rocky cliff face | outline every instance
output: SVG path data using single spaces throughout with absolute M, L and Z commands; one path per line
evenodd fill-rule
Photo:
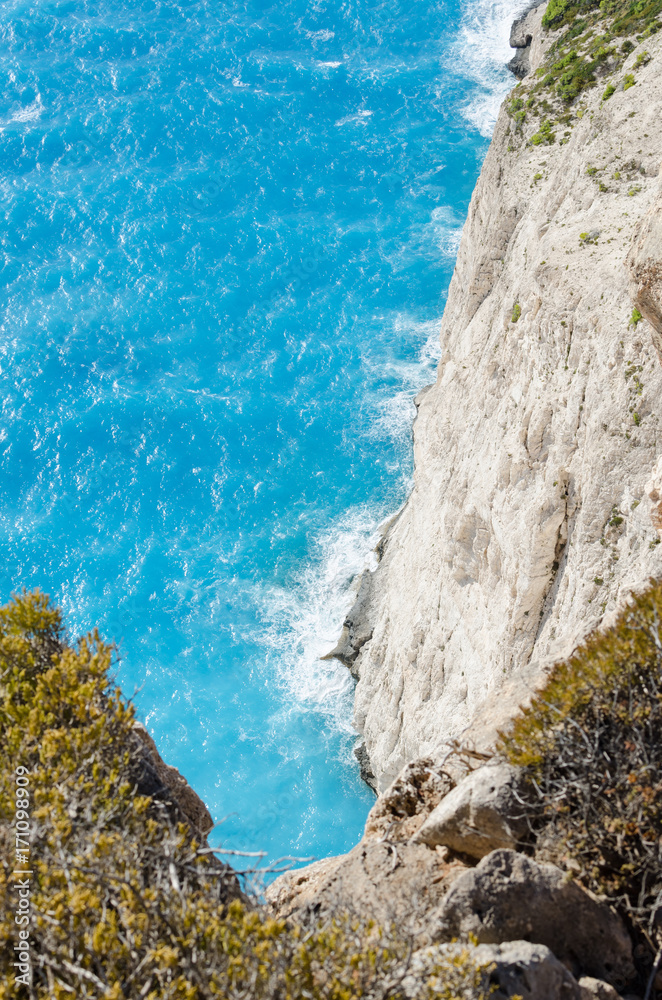
M 661 572 L 662 474 L 656 464 L 662 450 L 661 401 L 662 279 L 660 164 L 662 157 L 662 38 L 657 34 L 636 45 L 613 77 L 615 92 L 603 100 L 604 84 L 581 93 L 565 120 L 530 143 L 534 129 L 505 102 L 469 210 L 441 329 L 442 356 L 436 383 L 420 393 L 414 433 L 415 479 L 412 495 L 387 534 L 378 570 L 362 582 L 360 606 L 350 613 L 342 644 L 343 659 L 357 676 L 355 715 L 379 789 L 387 787 L 408 760 L 427 755 L 438 758 L 443 743 L 458 736 L 486 746 L 555 659 L 568 654 L 586 632 L 608 619 L 630 592 Z M 519 63 L 532 81 L 556 35 L 540 29 L 544 8 L 537 8 L 518 27 Z M 622 85 L 630 72 L 635 85 Z

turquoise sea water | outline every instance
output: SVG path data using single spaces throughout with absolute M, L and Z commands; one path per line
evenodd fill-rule
M 222 824 L 212 839 L 233 848 L 318 858 L 345 850 L 357 840 L 373 797 L 358 777 L 351 720 L 352 685 L 342 665 L 318 658 L 335 644 L 356 574 L 370 561 L 379 522 L 403 502 L 410 482 L 412 395 L 434 377 L 438 327 L 462 224 L 500 99 L 512 83 L 506 70 L 508 28 L 518 5 L 507 0 L 340 0 L 218 0 L 3 3 L 0 33 L 0 135 L 2 246 L 0 343 L 0 597 L 22 586 L 40 586 L 62 605 L 72 635 L 97 625 L 122 650 L 117 677 L 153 733 L 164 757 L 186 775 Z

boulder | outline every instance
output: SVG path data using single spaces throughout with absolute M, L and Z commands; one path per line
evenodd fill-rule
M 444 898 L 436 914 L 429 914 L 430 930 L 434 940 L 441 941 L 472 937 L 477 943 L 494 944 L 523 939 L 546 946 L 577 975 L 584 973 L 605 980 L 620 989 L 634 974 L 631 941 L 619 916 L 606 904 L 599 901 L 573 881 L 554 865 L 538 863 L 525 855 L 509 850 L 496 850 L 486 857 L 474 868 L 459 875 Z
M 441 845 L 479 859 L 496 849 L 517 847 L 527 833 L 528 827 L 521 770 L 508 764 L 503 763 L 494 765 L 489 764 L 471 772 L 443 798 L 430 814 L 414 837 L 414 841 L 432 846 Z
M 366 823 L 364 839 L 384 838 L 393 841 L 407 841 L 416 833 L 428 816 L 453 788 L 453 779 L 430 758 L 419 758 L 406 765 L 389 787 L 380 795 L 370 811 Z
M 355 678 L 359 679 L 354 664 L 361 649 L 372 637 L 373 631 L 371 609 L 371 602 L 373 595 L 372 581 L 373 577 L 372 571 L 365 569 L 359 579 L 357 596 L 344 621 L 341 636 L 336 646 L 328 653 L 322 656 L 322 660 L 337 659 L 347 667 Z
M 609 984 L 601 980 L 586 976 L 579 979 L 579 983 L 581 1000 L 621 1000 L 619 993 Z
M 403 984 L 406 996 L 413 998 L 420 995 L 421 987 L 436 966 L 439 970 L 439 985 L 443 986 L 445 978 L 443 970 L 444 964 L 450 961 L 451 967 L 461 969 L 465 961 L 482 972 L 481 985 L 483 994 L 490 996 L 490 1000 L 504 1000 L 517 996 L 525 1000 L 584 1000 L 580 985 L 547 946 L 519 940 L 497 945 L 462 945 L 456 944 L 436 946 L 414 953 L 410 972 Z M 462 991 L 461 995 L 470 995 Z

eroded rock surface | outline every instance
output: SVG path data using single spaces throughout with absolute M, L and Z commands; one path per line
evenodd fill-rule
M 431 933 L 438 940 L 467 939 L 471 936 L 477 943 L 496 944 L 523 939 L 546 946 L 577 975 L 584 973 L 621 987 L 633 976 L 632 944 L 621 919 L 607 904 L 601 903 L 551 864 L 540 864 L 525 855 L 510 850 L 498 850 L 487 856 L 474 868 L 457 877 L 436 914 L 430 914 Z
M 585 91 L 572 108 L 568 125 L 558 124 L 553 145 L 527 146 L 528 120 L 521 138 L 504 106 L 470 205 L 442 323 L 442 353 L 436 384 L 419 396 L 414 435 L 415 469 L 413 493 L 382 544 L 383 556 L 369 583 L 370 598 L 352 646 L 352 670 L 358 678 L 354 712 L 380 791 L 386 788 L 408 760 L 428 755 L 438 759 L 448 738 L 473 739 L 479 750 L 488 746 L 556 660 L 568 655 L 588 631 L 609 620 L 631 592 L 662 573 L 662 550 L 644 489 L 662 452 L 662 367 L 656 346 L 657 288 L 647 261 L 658 261 L 659 169 L 662 158 L 662 34 L 644 41 L 651 60 L 636 68 L 636 84 L 603 102 L 601 86 Z M 555 36 L 540 31 L 543 6 L 529 14 L 522 40 L 532 35 L 529 56 L 532 74 Z M 632 274 L 636 277 L 642 319 L 633 324 Z M 632 73 L 642 48 L 638 42 L 618 73 Z
M 581 1000 L 621 1000 L 619 993 L 609 984 L 593 977 L 582 977 L 579 981 Z
M 504 763 L 483 766 L 469 773 L 455 788 L 442 798 L 414 836 L 414 841 L 432 846 L 441 845 L 479 859 L 498 848 L 515 848 L 530 830 L 520 769 Z

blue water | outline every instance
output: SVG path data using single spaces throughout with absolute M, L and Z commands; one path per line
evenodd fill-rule
M 120 645 L 119 680 L 153 733 L 165 758 L 189 778 L 221 824 L 213 839 L 231 848 L 316 858 L 345 850 L 357 840 L 373 797 L 358 777 L 351 720 L 352 686 L 345 668 L 319 658 L 336 640 L 356 574 L 370 562 L 379 522 L 403 502 L 410 483 L 412 395 L 435 376 L 438 327 L 462 224 L 500 99 L 512 82 L 501 64 L 509 55 L 505 39 L 517 3 L 491 0 L 327 0 L 216 0 L 124 0 L 13 1 L 3 4 L 0 38 L 0 124 L 2 277 L 0 343 L 0 596 L 38 585 L 62 605 L 72 635 L 97 625 Z

